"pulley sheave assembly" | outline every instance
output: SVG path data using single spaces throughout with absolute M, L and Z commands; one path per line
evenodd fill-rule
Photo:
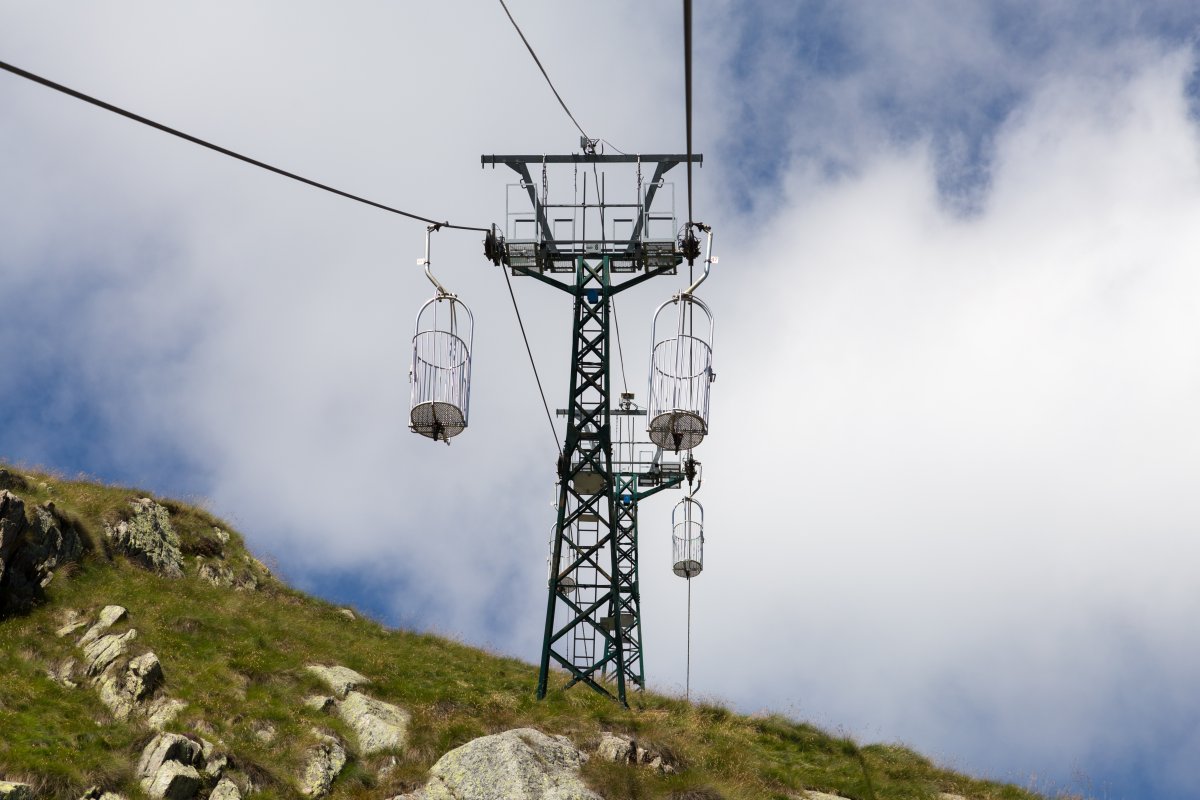
M 471 349 L 473 345 L 473 316 L 468 306 L 445 288 L 431 273 L 430 237 L 440 226 L 432 225 L 427 229 L 425 257 L 418 262 L 436 289 L 434 297 L 424 303 L 417 314 L 410 379 L 412 386 L 410 417 L 410 430 L 431 439 L 447 441 L 464 431 L 468 423 L 471 369 Z

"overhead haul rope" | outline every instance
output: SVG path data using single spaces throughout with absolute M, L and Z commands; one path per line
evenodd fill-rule
M 498 0 L 516 31 L 532 57 L 562 108 L 583 137 L 586 139 L 590 138 L 572 114 L 565 102 L 553 84 L 546 70 L 529 42 L 503 0 Z
M 0 61 L 0 69 L 145 125 L 230 157 L 321 190 L 385 211 L 429 224 L 441 228 L 487 232 L 491 232 L 489 228 L 452 224 L 447 221 L 440 221 L 396 208 L 335 188 L 238 153 L 93 97 L 7 63 Z
M 691 0 L 683 0 L 684 34 L 685 98 L 686 129 L 688 217 L 689 226 L 694 223 L 693 206 L 692 153 L 693 155 L 692 136 L 692 12 Z

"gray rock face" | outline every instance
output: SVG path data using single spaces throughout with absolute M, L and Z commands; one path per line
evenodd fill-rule
M 136 630 L 131 629 L 122 634 L 107 634 L 87 645 L 84 649 L 87 671 L 90 676 L 95 676 L 103 672 L 115 661 L 125 653 L 131 643 L 137 636 Z
M 352 690 L 336 707 L 337 714 L 354 729 L 359 743 L 359 751 L 363 754 L 371 754 L 385 750 L 402 748 L 406 742 L 411 715 L 406 711 L 394 705 L 368 697 L 361 693 Z
M 232 588 L 239 591 L 246 590 L 253 590 L 259 587 L 257 578 L 247 570 L 236 572 L 229 566 L 220 562 L 198 559 L 200 562 L 197 570 L 199 577 L 217 587 Z
M 4 781 L 0 780 L 0 800 L 33 800 L 32 788 L 27 784 Z
M 179 539 L 171 525 L 168 510 L 147 497 L 131 503 L 134 513 L 130 520 L 121 522 L 114 526 L 106 526 L 105 534 L 116 546 L 141 565 L 164 576 L 178 578 L 183 576 L 183 562 Z
M 631 738 L 605 731 L 595 754 L 597 758 L 618 763 L 633 764 L 636 758 L 636 746 Z
M 100 698 L 118 719 L 128 719 L 137 708 L 138 704 L 150 696 L 163 682 L 163 674 L 160 662 L 154 652 L 148 652 L 131 660 L 124 671 L 119 673 L 109 672 L 104 674 L 98 685 Z
M 165 762 L 172 761 L 191 766 L 204 767 L 204 761 L 202 745 L 182 735 L 170 733 L 161 733 L 151 740 L 143 750 L 136 769 L 136 776 L 143 779 L 154 777 Z
M 335 698 L 324 695 L 310 695 L 304 699 L 304 704 L 315 711 L 322 712 L 326 711 L 336 703 Z
M 242 795 L 236 784 L 232 781 L 228 779 L 222 779 L 216 786 L 209 796 L 209 800 L 241 800 Z
M 85 647 L 97 639 L 116 623 L 125 617 L 127 612 L 125 608 L 117 605 L 109 605 L 102 609 L 97 620 L 80 639 L 77 644 L 81 647 Z
M 26 612 L 44 598 L 44 588 L 53 578 L 54 570 L 67 563 L 79 560 L 85 550 L 83 541 L 72 525 L 60 522 L 52 502 L 35 508 L 32 522 L 27 521 L 25 503 L 9 491 L 0 489 L 0 615 Z
M 307 669 L 323 681 L 339 698 L 343 698 L 353 689 L 370 683 L 369 679 L 351 669 L 341 666 L 307 665 Z
M 332 736 L 316 732 L 321 741 L 308 750 L 304 771 L 300 780 L 300 790 L 304 795 L 314 798 L 321 797 L 327 794 L 334 780 L 345 766 L 346 760 L 346 753 L 340 742 Z
M 202 783 L 199 773 L 194 767 L 174 761 L 165 761 L 152 778 L 143 781 L 143 789 L 149 798 L 167 800 L 189 800 L 197 795 Z
M 522 728 L 476 739 L 442 756 L 432 769 L 429 783 L 413 795 L 414 800 L 565 800 L 604 800 L 600 796 L 586 787 L 578 771 L 588 758 L 565 737 L 547 735 L 533 728 Z

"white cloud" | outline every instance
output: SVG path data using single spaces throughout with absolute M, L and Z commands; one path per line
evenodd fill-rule
M 1184 765 L 1189 739 L 1172 731 L 1177 723 L 1194 732 L 1200 646 L 1186 634 L 1200 609 L 1195 583 L 1200 506 L 1194 483 L 1200 471 L 1200 271 L 1200 163 L 1182 89 L 1188 60 L 1174 54 L 1146 60 L 1132 76 L 1048 81 L 999 134 L 993 186 L 982 214 L 966 219 L 948 213 L 937 198 L 927 149 L 880 153 L 852 178 L 825 184 L 794 173 L 786 201 L 764 231 L 742 229 L 724 243 L 721 283 L 738 287 L 720 306 L 713 435 L 700 454 L 708 467 L 709 566 L 696 587 L 695 685 L 753 706 L 789 704 L 801 714 L 875 738 L 900 739 L 957 763 L 1013 777 L 1035 772 L 1066 781 L 1072 764 L 1131 763 L 1149 752 Z M 648 637 L 677 674 L 682 662 L 682 592 L 647 580 Z M 649 551 L 643 574 L 666 574 L 662 543 Z M 1173 777 L 1175 791 L 1196 782 L 1194 770 Z
M 865 13 L 845 12 L 879 55 L 856 74 L 808 77 L 780 95 L 757 73 L 731 78 L 727 34 L 737 22 L 698 26 L 698 89 L 778 98 L 787 153 L 804 155 L 814 143 L 855 167 L 834 181 L 809 173 L 798 155 L 769 218 L 716 212 L 734 180 L 707 141 L 763 143 L 726 104 L 698 103 L 698 131 L 710 165 L 698 173 L 698 205 L 716 226 L 722 263 L 705 290 L 718 315 L 713 435 L 698 453 L 707 467 L 708 567 L 695 586 L 694 686 L 752 709 L 771 706 L 875 739 L 901 739 L 968 770 L 1055 776 L 1143 751 L 1160 755 L 1173 788 L 1196 783 L 1185 742 L 1195 741 L 1197 649 L 1186 637 L 1200 600 L 1193 588 L 1198 475 L 1200 167 L 1181 89 L 1186 59 L 1139 44 L 1101 52 L 1081 46 L 1030 66 L 1005 55 L 975 15 L 941 17 L 943 50 L 918 56 L 929 36 L 916 22 Z M 405 623 L 430 625 L 533 658 L 539 645 L 554 455 L 501 277 L 479 257 L 475 234 L 436 234 L 435 269 L 477 312 L 473 429 L 447 449 L 405 431 L 411 317 L 431 290 L 413 264 L 423 248 L 421 227 L 293 185 L 8 78 L 1 83 L 0 166 L 8 192 L 0 220 L 9 327 L 22 346 L 0 351 L 0 369 L 60 360 L 109 429 L 95 434 L 124 472 L 154 486 L 173 453 L 187 458 L 194 486 L 304 583 L 353 574 Z M 500 219 L 506 173 L 476 167 L 480 152 L 572 150 L 575 136 L 497 9 L 422 7 L 419 17 L 394 3 L 331 12 L 322 4 L 208 6 L 198 11 L 145 2 L 124 13 L 5 7 L 0 42 L 9 60 L 230 146 L 382 201 L 471 224 Z M 629 2 L 600 14 L 548 3 L 512 5 L 581 123 L 620 146 L 673 151 L 682 138 L 675 7 L 630 28 L 647 10 Z M 998 133 L 990 187 L 976 217 L 947 213 L 926 140 L 897 150 L 870 92 L 885 77 L 923 103 L 961 63 L 1032 95 Z M 683 681 L 684 584 L 669 573 L 668 496 L 642 509 L 642 571 L 650 682 L 673 689 Z M 537 284 L 515 282 L 553 409 L 566 386 L 568 300 Z M 669 290 L 663 285 L 620 301 L 630 388 L 642 392 L 649 311 Z M 800 92 L 826 98 L 821 120 L 786 113 Z M 793 55 L 773 41 L 761 56 L 787 85 Z M 626 47 L 618 59 L 578 48 L 585 25 L 592 40 Z M 40 452 L 21 432 L 3 431 L 3 451 Z

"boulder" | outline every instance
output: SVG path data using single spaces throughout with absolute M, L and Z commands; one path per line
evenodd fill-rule
M 596 757 L 606 761 L 628 764 L 636 763 L 636 746 L 633 740 L 629 737 L 605 731 L 595 753 Z
M 326 666 L 313 664 L 305 667 L 323 681 L 339 698 L 344 697 L 352 690 L 360 686 L 370 683 L 369 679 L 351 669 L 341 666 Z
M 197 571 L 200 578 L 217 587 L 232 588 L 235 584 L 233 571 L 227 566 L 220 563 L 208 561 L 201 561 Z
M 172 761 L 191 766 L 204 767 L 204 759 L 202 745 L 187 737 L 172 733 L 161 733 L 149 742 L 143 750 L 136 769 L 136 776 L 142 780 L 154 777 L 165 762 Z
M 126 616 L 126 608 L 115 605 L 109 605 L 102 609 L 97 620 L 80 639 L 77 644 L 81 647 L 85 647 L 97 639 L 115 624 Z
M 334 705 L 336 701 L 334 697 L 322 695 L 310 695 L 303 700 L 304 704 L 315 711 L 324 712 Z
M 241 800 L 242 795 L 236 784 L 232 781 L 228 779 L 222 779 L 218 783 L 209 796 L 209 800 Z
M 73 525 L 61 523 L 51 503 L 35 508 L 32 522 L 27 520 L 25 505 L 21 499 L 7 490 L 0 490 L 0 615 L 26 612 L 44 598 L 44 588 L 50 582 L 56 568 L 79 559 L 85 550 L 83 542 Z
M 33 800 L 32 788 L 26 784 L 0 780 L 0 800 Z
M 142 785 L 147 796 L 156 800 L 189 800 L 196 796 L 202 785 L 201 777 L 194 767 L 174 761 L 165 761 L 152 778 L 143 780 Z
M 358 740 L 360 754 L 370 754 L 386 750 L 400 748 L 405 745 L 411 716 L 407 711 L 394 705 L 368 697 L 360 692 L 352 691 L 336 706 L 337 714 L 354 730 Z
M 150 696 L 163 682 L 163 674 L 160 662 L 154 652 L 148 652 L 131 660 L 123 672 L 117 673 L 105 673 L 98 683 L 99 697 L 118 719 L 128 719 L 141 702 Z
M 489 800 L 604 800 L 582 781 L 578 771 L 588 758 L 565 737 L 547 735 L 533 728 L 522 728 L 476 739 L 445 754 L 430 770 L 430 781 L 413 795 L 414 800 Z
M 137 630 L 131 629 L 122 634 L 107 634 L 88 644 L 84 649 L 87 673 L 93 677 L 103 672 L 127 651 L 130 642 L 136 638 Z
M 327 794 L 334 781 L 346 764 L 346 752 L 340 742 L 334 737 L 314 731 L 320 741 L 308 750 L 304 770 L 301 776 L 299 788 L 302 794 L 314 798 L 321 797 Z
M 115 526 L 106 526 L 105 534 L 116 546 L 133 560 L 150 570 L 168 577 L 178 578 L 183 576 L 183 560 L 178 536 L 171 527 L 168 509 L 148 498 L 132 502 L 133 516 L 129 520 L 120 522 Z

